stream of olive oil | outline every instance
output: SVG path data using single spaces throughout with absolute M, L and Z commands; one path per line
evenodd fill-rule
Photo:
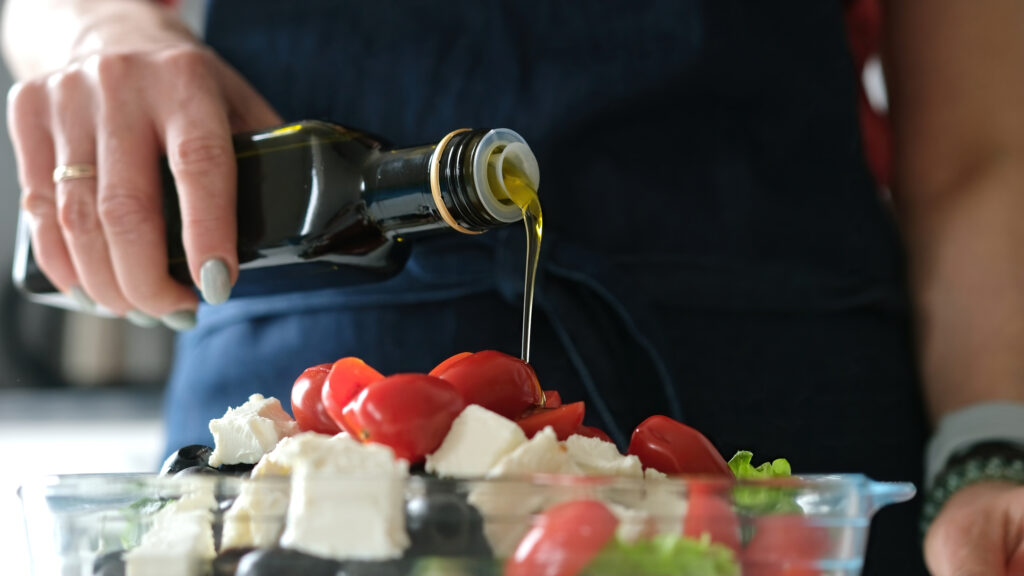
M 526 236 L 526 262 L 524 290 L 521 357 L 524 362 L 529 362 L 532 325 L 532 317 L 535 281 L 543 229 L 543 220 L 541 207 L 537 193 L 518 172 L 506 164 L 503 174 L 505 188 L 514 204 L 522 209 Z

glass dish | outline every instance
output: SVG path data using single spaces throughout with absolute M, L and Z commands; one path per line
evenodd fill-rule
M 291 520 L 282 507 L 298 496 L 287 478 L 244 479 L 230 476 L 159 477 L 155 475 L 69 475 L 48 477 L 19 489 L 34 576 L 82 576 L 123 574 L 123 552 L 136 547 L 153 528 L 162 508 L 200 493 L 212 496 L 205 507 L 216 545 L 222 547 L 225 539 L 236 539 L 239 517 L 230 512 L 236 501 L 254 494 L 276 495 L 279 504 L 244 517 L 246 531 L 262 534 L 262 564 L 252 561 L 259 555 L 247 547 L 220 551 L 215 559 L 174 557 L 147 573 L 174 575 L 232 575 L 242 559 L 238 576 L 316 576 L 320 574 L 394 576 L 499 576 L 543 510 L 570 500 L 599 500 L 619 517 L 616 539 L 652 541 L 657 533 L 680 532 L 688 514 L 714 533 L 723 526 L 737 533 L 739 548 L 734 574 L 756 575 L 783 574 L 851 576 L 860 575 L 871 517 L 881 507 L 910 499 L 915 492 L 911 484 L 877 482 L 861 475 L 828 475 L 736 482 L 699 478 L 653 480 L 584 476 L 537 476 L 513 479 L 449 480 L 413 475 L 396 487 L 400 521 L 412 544 L 399 558 L 385 561 L 330 561 L 296 557 L 275 544 Z M 362 529 L 357 510 L 365 501 L 352 495 L 380 493 L 379 479 L 343 479 L 323 484 L 321 492 L 341 495 L 332 513 L 339 533 L 351 528 Z M 579 576 L 646 576 L 642 563 L 612 561 L 597 565 L 584 560 Z M 671 572 L 680 576 L 713 576 L 730 573 L 689 564 Z M 707 532 L 689 542 L 711 549 Z M 570 543 L 562 555 L 576 554 Z M 331 508 L 330 498 L 323 498 L 323 509 Z M 652 568 L 648 574 L 665 574 Z

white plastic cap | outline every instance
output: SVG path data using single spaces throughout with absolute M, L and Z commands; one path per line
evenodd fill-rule
M 473 171 L 474 181 L 482 203 L 486 210 L 496 219 L 503 222 L 515 222 L 522 219 L 522 210 L 518 207 L 498 199 L 510 197 L 501 178 L 493 179 L 494 185 L 503 187 L 499 190 L 492 190 L 492 182 L 488 177 L 488 172 L 493 170 L 498 174 L 502 174 L 506 163 L 514 167 L 516 172 L 523 175 L 529 185 L 536 191 L 539 187 L 540 175 L 538 162 L 525 140 L 517 133 L 508 129 L 494 129 L 485 134 L 478 145 L 473 160 Z

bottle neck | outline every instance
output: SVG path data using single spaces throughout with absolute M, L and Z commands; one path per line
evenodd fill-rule
M 453 132 L 434 145 L 379 152 L 371 158 L 364 173 L 367 207 L 370 217 L 387 233 L 405 235 L 441 228 L 449 228 L 467 234 L 475 234 L 522 220 L 522 212 L 510 200 L 499 179 L 490 174 L 502 161 L 527 165 L 523 170 L 536 178 L 536 162 L 522 138 L 510 130 L 461 130 Z M 506 158 L 505 149 L 517 149 L 517 154 Z

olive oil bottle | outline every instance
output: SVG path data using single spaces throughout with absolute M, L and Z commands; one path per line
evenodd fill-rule
M 373 136 L 326 122 L 305 121 L 265 131 L 237 135 L 234 139 L 238 172 L 237 220 L 239 261 L 242 274 L 237 291 L 269 292 L 369 282 L 390 277 L 402 268 L 409 240 L 427 233 L 450 231 L 473 235 L 524 219 L 523 190 L 536 190 L 539 179 L 538 163 L 523 138 L 509 129 L 456 130 L 435 144 L 392 149 Z M 52 286 L 33 260 L 27 223 L 23 217 L 19 227 L 13 274 L 16 285 L 34 301 L 75 309 L 75 303 Z M 181 221 L 173 178 L 164 166 L 164 202 L 170 275 L 183 283 L 192 284 L 181 240 Z

